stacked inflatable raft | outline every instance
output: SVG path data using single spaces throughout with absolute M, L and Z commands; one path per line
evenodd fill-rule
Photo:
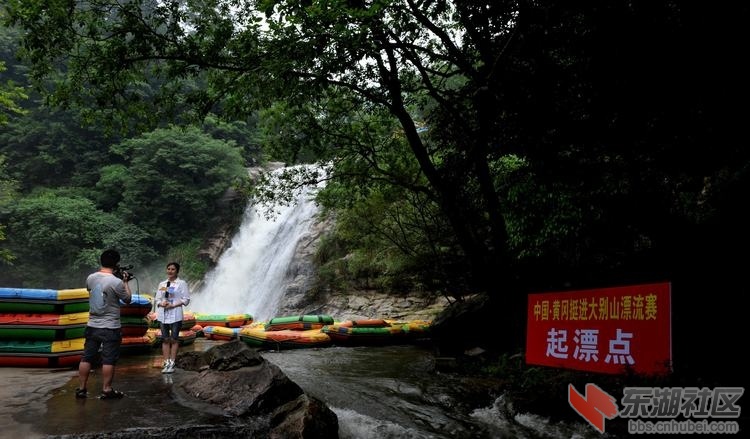
M 121 303 L 121 328 L 122 334 L 121 355 L 135 354 L 151 350 L 157 342 L 155 334 L 149 332 L 149 323 L 147 316 L 151 311 L 153 304 L 153 299 L 150 295 L 133 294 L 131 300 L 130 304 Z
M 0 366 L 31 367 L 65 367 L 77 364 L 83 354 L 83 337 L 88 318 L 88 293 L 85 288 L 60 290 L 44 289 L 0 288 Z
M 202 328 L 196 324 L 195 314 L 190 311 L 184 311 L 183 316 L 182 327 L 178 335 L 178 340 L 181 346 L 192 344 L 198 336 L 203 336 Z M 149 327 L 148 334 L 154 337 L 156 346 L 162 345 L 162 336 L 160 328 L 161 324 L 157 319 L 157 312 L 149 312 L 146 317 L 146 320 Z
M 350 320 L 325 326 L 321 330 L 329 336 L 334 344 L 347 346 L 364 345 L 380 345 L 404 343 L 427 337 L 431 322 L 418 320 L 412 321 L 397 321 L 381 319 L 364 319 L 360 320 Z
M 333 318 L 326 315 L 302 315 L 298 316 L 275 317 L 267 323 L 244 327 L 239 332 L 239 338 L 250 346 L 273 350 L 319 347 L 323 347 L 331 345 L 331 339 L 320 329 L 327 324 L 333 324 Z
M 429 338 L 430 321 L 398 321 L 379 319 L 350 320 L 337 322 L 329 315 L 303 315 L 276 317 L 267 322 L 254 322 L 251 314 L 202 314 L 185 310 L 182 330 L 179 335 L 180 345 L 192 344 L 197 336 L 204 336 L 208 339 L 224 341 L 238 339 L 255 348 L 274 350 L 321 347 L 336 345 L 366 345 L 407 343 L 422 338 Z M 85 288 L 62 290 L 0 288 L 0 366 L 31 367 L 71 367 L 79 362 L 83 353 L 84 333 L 88 320 L 88 293 Z M 121 354 L 148 351 L 162 342 L 152 296 L 135 293 L 130 304 L 121 304 L 122 341 Z

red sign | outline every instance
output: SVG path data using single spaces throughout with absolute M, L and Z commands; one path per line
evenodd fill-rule
M 668 373 L 671 369 L 671 285 L 667 283 L 658 283 L 577 291 L 534 294 L 529 294 L 528 305 L 526 356 L 527 364 L 539 365 L 614 374 L 629 372 L 648 375 Z

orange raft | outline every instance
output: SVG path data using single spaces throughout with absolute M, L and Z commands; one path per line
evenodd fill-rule
M 89 316 L 87 312 L 64 314 L 36 314 L 26 313 L 0 314 L 0 339 L 19 340 L 66 340 L 83 337 L 85 329 Z
M 368 319 L 364 320 L 352 320 L 325 326 L 320 330 L 329 336 L 334 344 L 350 346 L 359 345 L 373 345 L 396 344 L 404 342 L 404 330 L 403 325 L 392 325 L 387 321 L 379 319 Z
M 331 340 L 329 336 L 317 329 L 299 330 L 285 329 L 272 331 L 268 331 L 261 327 L 243 327 L 239 332 L 239 338 L 249 346 L 272 350 L 307 348 L 330 346 Z
M 178 341 L 181 346 L 193 344 L 197 336 L 196 332 L 192 330 L 188 329 L 182 329 L 178 335 Z M 153 334 L 156 339 L 156 345 L 160 345 L 162 342 L 162 338 L 161 329 L 150 328 L 147 330 L 147 334 Z
M 196 321 L 195 314 L 191 311 L 184 310 L 183 313 L 182 327 L 186 329 L 192 329 L 196 325 Z M 147 321 L 149 328 L 160 328 L 160 322 L 157 318 L 157 312 L 153 311 L 147 313 L 145 319 Z
M 124 355 L 141 353 L 150 351 L 156 344 L 156 335 L 152 332 L 147 332 L 143 335 L 137 335 L 123 336 L 121 344 L 121 353 Z
M 131 298 L 131 301 L 128 305 L 121 301 L 121 309 L 120 307 L 121 316 L 129 316 L 144 317 L 148 315 L 153 306 L 153 297 L 147 295 L 134 293 Z
M 206 314 L 194 312 L 196 323 L 202 327 L 210 326 L 227 327 L 234 328 L 243 326 L 252 323 L 253 319 L 250 314 Z

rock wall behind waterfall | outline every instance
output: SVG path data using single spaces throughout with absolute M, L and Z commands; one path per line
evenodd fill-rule
M 296 249 L 295 256 L 289 268 L 285 294 L 280 305 L 279 315 L 323 314 L 331 316 L 338 320 L 381 318 L 400 320 L 432 320 L 450 303 L 444 297 L 420 293 L 397 295 L 375 290 L 355 290 L 342 292 L 326 291 L 312 294 L 311 289 L 315 286 L 317 269 L 313 260 L 321 239 L 333 226 L 335 221 L 331 218 L 324 218 L 315 222 L 308 234 L 301 239 Z
M 322 314 L 330 315 L 339 320 L 370 318 L 386 318 L 408 320 L 418 319 L 431 320 L 447 306 L 448 302 L 444 297 L 427 294 L 411 294 L 395 296 L 387 293 L 374 290 L 361 290 L 340 292 L 326 291 L 310 294 L 317 282 L 317 268 L 315 264 L 315 256 L 322 237 L 331 230 L 335 222 L 332 217 L 324 218 L 318 216 L 299 240 L 295 248 L 293 257 L 286 271 L 283 287 L 284 292 L 277 315 Z M 244 203 L 235 192 L 229 191 L 222 201 L 220 210 L 215 221 L 215 233 L 207 239 L 199 255 L 214 266 L 224 252 L 229 247 L 241 221 L 242 213 L 232 208 L 233 204 Z M 260 171 L 276 169 L 284 165 L 280 163 L 273 163 L 264 168 L 252 168 L 248 170 L 251 177 L 257 176 Z M 191 291 L 196 291 L 203 285 L 201 280 L 191 287 Z
M 243 197 L 245 196 L 230 187 L 219 202 L 214 216 L 211 220 L 213 233 L 206 238 L 198 253 L 198 257 L 206 261 L 212 266 L 216 264 L 219 258 L 229 245 L 241 221 L 247 201 Z M 257 167 L 247 168 L 248 174 L 252 181 L 256 179 L 262 171 L 268 171 L 280 168 L 285 165 L 280 162 L 271 162 L 262 167 Z

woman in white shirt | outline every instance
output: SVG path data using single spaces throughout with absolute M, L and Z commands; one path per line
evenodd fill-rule
M 188 286 L 186 282 L 178 277 L 180 269 L 180 264 L 176 262 L 169 262 L 166 267 L 167 280 L 161 282 L 156 293 L 157 317 L 160 323 L 162 339 L 162 350 L 164 361 L 162 373 L 174 373 L 174 366 L 179 344 L 179 333 L 181 329 L 183 318 L 183 306 L 189 305 L 190 299 Z

